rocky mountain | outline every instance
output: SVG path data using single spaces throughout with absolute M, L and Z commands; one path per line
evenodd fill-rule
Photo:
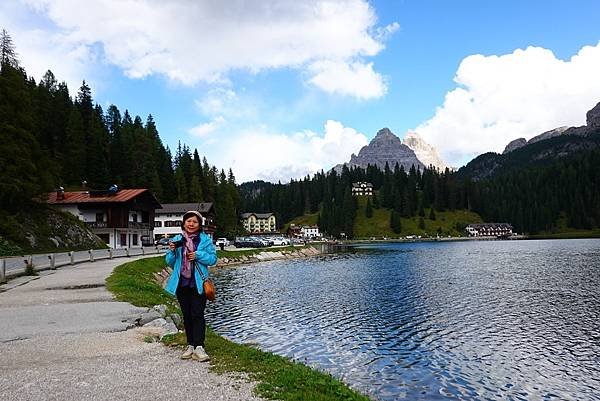
M 559 128 L 544 133 L 535 137 L 523 144 L 523 138 L 510 142 L 503 154 L 489 153 L 478 156 L 457 172 L 460 177 L 469 177 L 475 180 L 485 179 L 511 169 L 524 167 L 536 164 L 550 162 L 565 157 L 569 157 L 588 150 L 600 148 L 600 102 L 594 108 L 587 112 L 586 125 L 581 127 Z
M 441 158 L 435 148 L 426 142 L 415 132 L 409 131 L 404 138 L 404 144 L 414 151 L 419 161 L 423 163 L 426 166 L 433 166 L 441 171 L 448 167 Z
M 569 127 L 563 126 L 543 133 L 532 138 L 528 141 L 523 138 L 519 138 L 510 142 L 506 147 L 502 153 L 505 154 L 517 149 L 523 146 L 561 135 L 566 133 Z
M 387 128 L 380 129 L 375 137 L 368 145 L 361 148 L 358 155 L 352 154 L 349 162 L 336 165 L 333 169 L 338 173 L 342 171 L 342 168 L 345 164 L 348 168 L 357 167 L 366 168 L 368 164 L 377 165 L 380 169 L 384 169 L 386 162 L 392 170 L 397 162 L 402 167 L 407 171 L 413 166 L 422 170 L 425 166 L 417 157 L 414 151 L 406 145 L 394 134 Z

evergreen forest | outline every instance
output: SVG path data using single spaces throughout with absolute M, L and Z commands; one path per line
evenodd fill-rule
M 20 66 L 10 36 L 3 30 L 0 39 L 1 60 L 0 82 L 0 202 L 6 214 L 31 206 L 31 201 L 61 186 L 68 190 L 79 190 L 84 180 L 91 189 L 105 189 L 114 184 L 127 188 L 149 188 L 160 202 L 214 202 L 217 214 L 217 235 L 231 237 L 239 232 L 238 217 L 240 212 L 274 212 L 279 228 L 297 216 L 317 213 L 320 230 L 332 236 L 352 238 L 358 203 L 351 193 L 352 183 L 362 181 L 374 184 L 375 196 L 367 202 L 367 215 L 374 209 L 385 208 L 390 210 L 390 228 L 400 233 L 400 218 L 418 217 L 435 219 L 435 211 L 469 210 L 476 212 L 487 222 L 510 222 L 518 233 L 554 232 L 567 229 L 595 229 L 600 227 L 600 148 L 585 150 L 569 156 L 544 162 L 529 162 L 483 179 L 446 170 L 405 168 L 397 165 L 380 168 L 370 165 L 365 169 L 344 167 L 340 173 L 323 171 L 285 184 L 256 181 L 237 185 L 232 171 L 219 170 L 193 149 L 180 143 L 174 153 L 161 142 L 153 115 L 148 115 L 145 120 L 113 105 L 105 110 L 93 101 L 92 91 L 85 80 L 74 95 L 48 70 L 38 83 Z
M 179 144 L 174 154 L 161 142 L 154 118 L 149 114 L 145 120 L 138 116 L 131 116 L 127 110 L 123 112 L 115 105 L 111 105 L 105 110 L 93 101 L 91 87 L 84 81 L 73 97 L 65 82 L 59 82 L 51 71 L 47 71 L 38 83 L 20 66 L 10 35 L 3 29 L 0 39 L 1 52 L 0 89 L 0 202 L 4 211 L 13 212 L 29 206 L 32 198 L 39 198 L 61 186 L 68 190 L 81 190 L 83 181 L 89 189 L 106 189 L 114 183 L 123 188 L 149 188 L 160 202 L 214 202 L 217 216 L 218 235 L 233 235 L 236 230 L 240 198 L 232 171 L 219 170 L 185 144 Z
M 279 222 L 289 221 L 296 216 L 318 212 L 318 225 L 325 232 L 338 238 L 342 232 L 351 239 L 353 233 L 352 228 L 356 210 L 356 199 L 351 196 L 350 189 L 353 182 L 365 181 L 373 184 L 375 195 L 367 204 L 367 214 L 371 208 L 384 208 L 391 209 L 390 225 L 395 232 L 400 232 L 400 218 L 417 217 L 435 219 L 435 211 L 471 210 L 477 213 L 487 222 L 510 222 L 516 232 L 532 234 L 561 232 L 570 229 L 596 229 L 600 227 L 600 148 L 576 153 L 572 156 L 542 163 L 531 163 L 527 166 L 509 170 L 486 179 L 478 180 L 447 170 L 443 172 L 432 169 L 417 170 L 413 167 L 408 172 L 396 164 L 392 170 L 387 164 L 383 171 L 376 166 L 369 165 L 366 169 L 344 167 L 340 175 L 333 171 L 327 173 L 321 172 L 301 180 L 293 180 L 288 184 L 274 184 L 258 181 L 241 184 L 242 209 L 260 212 L 275 211 Z M 429 215 L 425 215 L 425 209 L 430 209 Z

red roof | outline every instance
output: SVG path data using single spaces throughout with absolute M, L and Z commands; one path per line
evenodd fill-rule
M 57 197 L 57 192 L 50 193 L 48 197 L 47 203 L 52 204 L 68 204 L 91 203 L 100 203 L 113 202 L 117 203 L 129 201 L 141 194 L 150 190 L 146 189 L 121 189 L 113 195 L 105 194 L 101 194 L 90 196 L 90 191 L 86 191 L 64 192 L 64 198 L 59 200 Z

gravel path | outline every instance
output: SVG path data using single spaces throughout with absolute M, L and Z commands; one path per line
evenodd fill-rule
M 123 259 L 94 262 L 61 269 L 0 293 L 0 392 L 3 401 L 24 400 L 200 400 L 259 400 L 251 395 L 254 384 L 239 377 L 209 373 L 208 364 L 178 359 L 180 352 L 157 343 L 145 343 L 143 328 L 126 329 L 143 309 L 121 302 L 114 302 L 104 286 L 104 280 L 116 265 L 123 263 Z

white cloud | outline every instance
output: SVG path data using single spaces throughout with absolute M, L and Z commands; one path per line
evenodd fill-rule
M 203 123 L 196 126 L 190 129 L 189 132 L 192 135 L 196 137 L 205 138 L 218 129 L 225 123 L 225 119 L 220 115 L 213 120 L 207 123 Z
M 365 64 L 360 62 L 351 63 L 336 61 L 321 61 L 313 63 L 309 68 L 314 75 L 309 82 L 328 93 L 346 95 L 352 96 L 362 100 L 381 97 L 387 92 L 387 86 L 381 74 L 374 71 L 372 63 Z
M 322 170 L 328 170 L 336 164 L 348 161 L 352 153 L 357 153 L 360 148 L 368 143 L 366 136 L 349 127 L 344 127 L 340 122 L 329 120 L 325 124 L 323 134 L 307 131 L 300 132 L 290 135 L 270 132 L 263 127 L 253 130 L 242 132 L 232 140 L 227 142 L 219 151 L 214 153 L 218 158 L 217 164 L 231 166 L 238 182 L 260 179 L 273 182 L 281 181 L 286 183 L 292 178 L 296 179 Z
M 59 81 L 66 81 L 71 91 L 75 93 L 81 85 L 83 79 L 89 80 L 100 57 L 99 50 L 97 46 L 83 44 L 77 41 L 73 41 L 67 33 L 51 31 L 43 27 L 43 21 L 35 23 L 27 22 L 31 18 L 26 8 L 21 6 L 17 1 L 0 2 L 0 27 L 7 30 L 11 37 L 16 48 L 21 65 L 25 67 L 28 75 L 33 76 L 36 80 L 40 80 L 46 71 L 50 69 Z M 98 84 L 94 81 L 91 86 L 97 88 Z
M 225 7 L 222 1 L 210 0 L 191 2 L 187 0 L 172 0 L 167 2 L 155 0 L 108 0 L 89 2 L 74 0 L 21 0 L 34 12 L 50 21 L 53 26 L 45 28 L 45 36 L 60 38 L 61 54 L 68 54 L 68 49 L 101 47 L 106 61 L 121 68 L 129 77 L 140 78 L 159 73 L 184 84 L 223 82 L 231 70 L 245 70 L 253 72 L 275 68 L 297 68 L 303 71 L 316 71 L 315 85 L 329 91 L 333 85 L 335 92 L 365 98 L 384 95 L 385 83 L 363 59 L 377 55 L 384 47 L 383 41 L 398 28 L 397 23 L 378 28 L 374 8 L 365 0 L 285 0 L 230 2 Z M 325 86 L 319 76 L 325 72 L 323 65 L 334 65 L 336 71 L 345 69 L 345 74 L 339 82 Z M 48 44 L 40 37 L 37 47 L 42 48 Z M 69 55 L 62 63 L 67 64 L 73 60 Z M 353 73 L 359 80 L 346 79 Z M 329 74 L 330 78 L 336 81 L 336 77 Z M 359 89 L 353 88 L 357 82 Z M 366 89 L 371 84 L 374 88 Z
M 479 154 L 490 151 L 502 152 L 506 144 L 512 140 L 521 137 L 528 139 L 545 131 L 561 126 L 574 126 L 585 125 L 585 113 L 600 101 L 600 81 L 596 78 L 600 67 L 600 43 L 595 46 L 585 46 L 569 60 L 565 61 L 556 58 L 550 50 L 537 47 L 529 47 L 525 50 L 519 49 L 510 54 L 495 56 L 472 55 L 462 60 L 455 78 L 458 87 L 447 93 L 443 105 L 437 109 L 434 117 L 418 126 L 415 130 L 428 142 L 435 146 L 450 164 L 459 166 Z

